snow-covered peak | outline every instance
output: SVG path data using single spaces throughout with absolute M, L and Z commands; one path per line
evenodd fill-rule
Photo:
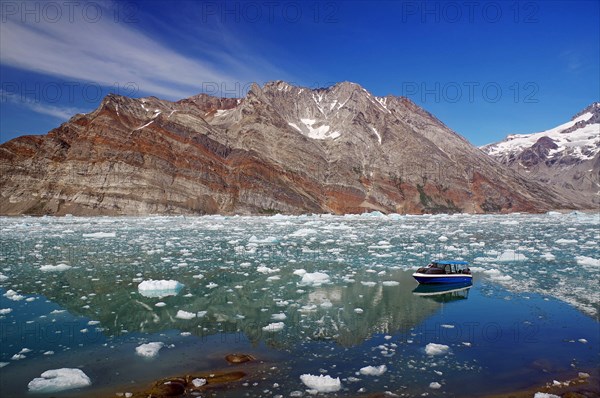
M 508 135 L 504 141 L 483 146 L 482 149 L 492 156 L 504 159 L 517 156 L 524 151 L 534 146 L 543 137 L 549 138 L 556 146 L 549 151 L 547 155 L 548 159 L 568 155 L 583 160 L 592 159 L 600 150 L 600 125 L 599 121 L 600 103 L 594 103 L 585 109 L 583 113 L 578 114 L 572 120 L 551 129 L 531 134 L 518 134 Z
M 295 87 L 291 85 L 284 81 L 282 81 L 278 80 L 278 81 L 269 82 L 264 86 L 263 90 L 273 89 L 277 91 L 289 92 L 290 91 Z

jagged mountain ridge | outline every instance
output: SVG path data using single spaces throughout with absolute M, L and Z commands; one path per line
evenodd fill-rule
M 76 116 L 44 136 L 22 136 L 0 146 L 1 214 L 105 214 L 194 213 L 252 214 L 289 213 L 352 213 L 376 210 L 402 213 L 447 212 L 543 211 L 553 208 L 577 208 L 580 204 L 562 198 L 555 192 L 515 175 L 406 98 L 393 96 L 375 97 L 357 84 L 344 82 L 322 89 L 308 89 L 277 81 L 261 87 L 254 84 L 244 98 L 218 98 L 201 94 L 174 103 L 153 97 L 135 99 L 114 95 L 107 96 L 96 110 L 88 114 Z
M 598 207 L 600 203 L 600 102 L 595 102 L 573 116 L 570 121 L 548 130 L 531 134 L 510 135 L 503 141 L 483 146 L 483 150 L 504 164 L 526 177 L 553 187 L 561 192 L 563 196 L 570 197 L 577 196 L 588 202 L 592 206 Z

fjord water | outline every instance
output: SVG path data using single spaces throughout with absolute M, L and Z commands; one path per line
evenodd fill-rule
M 341 378 L 342 389 L 335 394 L 350 396 L 388 391 L 407 396 L 478 396 L 530 387 L 598 368 L 600 341 L 598 282 L 600 276 L 598 214 L 573 213 L 567 214 L 521 215 L 476 215 L 385 216 L 377 213 L 349 216 L 196 217 L 94 218 L 1 218 L 0 317 L 0 390 L 5 397 L 31 395 L 26 384 L 48 369 L 80 368 L 91 378 L 92 386 L 52 394 L 52 396 L 112 396 L 116 393 L 137 390 L 160 378 L 231 367 L 222 358 L 232 352 L 249 353 L 265 364 L 249 372 L 248 379 L 212 394 L 223 396 L 285 396 L 308 389 L 299 379 L 303 373 Z M 418 288 L 410 273 L 433 258 L 463 259 L 472 263 L 474 286 L 436 293 Z M 185 286 L 174 295 L 149 298 L 137 289 L 141 281 L 150 280 L 176 280 Z M 164 343 L 156 358 L 137 356 L 135 348 L 150 341 Z M 382 375 L 360 374 L 361 367 L 387 365 Z

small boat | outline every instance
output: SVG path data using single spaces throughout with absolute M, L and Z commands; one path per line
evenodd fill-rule
M 457 284 L 472 283 L 472 275 L 470 270 L 466 261 L 444 260 L 437 260 L 432 262 L 426 267 L 419 268 L 412 276 L 421 284 Z

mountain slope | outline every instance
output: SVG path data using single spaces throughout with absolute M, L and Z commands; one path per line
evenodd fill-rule
M 347 213 L 374 211 L 407 213 L 448 212 L 544 211 L 553 208 L 577 208 L 581 203 L 565 200 L 557 193 L 511 172 L 449 129 L 433 116 L 403 97 L 375 97 L 356 84 L 344 82 L 328 88 L 312 90 L 277 81 L 261 87 L 254 84 L 244 98 L 217 98 L 202 94 L 176 102 L 165 101 L 153 97 L 137 99 L 110 95 L 91 114 L 79 115 L 43 136 L 24 136 L 0 145 L 0 214 L 139 214 L 158 213 L 179 214 L 192 213 L 255 214 L 320 212 Z
M 587 201 L 589 205 L 597 207 L 600 203 L 600 103 L 594 103 L 577 114 L 568 122 L 549 130 L 531 134 L 517 135 L 510 135 L 503 141 L 482 147 L 483 150 L 503 163 L 526 177 L 553 187 L 561 192 L 566 197 L 578 197 L 582 200 Z

